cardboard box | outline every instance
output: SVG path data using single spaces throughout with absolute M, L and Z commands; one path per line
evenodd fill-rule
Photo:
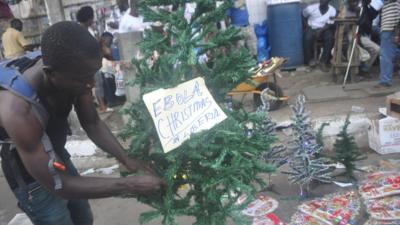
M 372 120 L 370 127 L 368 131 L 369 147 L 374 150 L 380 154 L 400 153 L 400 119 L 394 118 L 389 116 L 383 119 L 377 120 Z
M 393 117 L 400 118 L 400 92 L 397 92 L 397 93 L 390 95 L 386 97 L 386 101 L 387 111 L 388 115 Z

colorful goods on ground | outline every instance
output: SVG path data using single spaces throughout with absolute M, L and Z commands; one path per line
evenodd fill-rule
M 384 172 L 378 172 L 368 175 L 366 180 L 361 184 L 359 188 L 359 192 L 362 197 L 367 200 L 398 194 L 400 194 L 400 173 L 393 171 L 386 171 Z
M 347 224 L 356 225 L 356 218 L 360 210 L 360 202 L 358 197 L 356 193 L 352 191 L 344 193 L 336 193 L 327 195 L 322 198 L 318 198 L 304 203 L 298 207 L 299 212 L 295 214 L 292 218 L 291 225 L 303 225 L 316 224 L 314 225 L 322 224 L 333 225 L 337 224 L 342 225 L 349 225 Z

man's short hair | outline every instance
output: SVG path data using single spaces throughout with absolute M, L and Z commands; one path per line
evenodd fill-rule
M 94 19 L 94 11 L 92 7 L 90 6 L 84 6 L 79 9 L 77 13 L 77 21 L 81 23 L 84 23 Z
M 101 38 L 110 38 L 112 40 L 114 37 L 112 33 L 108 32 L 104 32 L 101 36 Z
M 12 19 L 10 22 L 10 26 L 14 28 L 19 27 L 21 27 L 23 23 L 22 22 L 20 19 Z
M 117 0 L 117 5 L 120 11 L 123 12 L 127 11 L 129 8 L 129 4 L 128 0 Z
M 75 72 L 78 70 L 77 66 L 82 65 L 83 60 L 88 59 L 101 59 L 100 46 L 96 39 L 83 27 L 75 22 L 67 21 L 62 21 L 51 26 L 43 33 L 41 44 L 43 62 L 45 66 L 49 66 L 53 69 L 59 71 L 70 71 Z

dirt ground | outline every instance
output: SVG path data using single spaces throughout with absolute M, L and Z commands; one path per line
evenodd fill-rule
M 134 225 L 139 224 L 137 220 L 140 213 L 147 211 L 149 207 L 139 203 L 134 199 L 107 198 L 105 199 L 91 200 L 91 205 L 94 213 L 96 225 Z M 307 109 L 313 119 L 322 117 L 347 114 L 350 110 L 351 106 L 355 105 L 363 107 L 366 113 L 377 114 L 377 108 L 385 106 L 385 96 L 372 97 L 315 103 L 307 103 Z M 317 69 L 310 72 L 305 70 L 294 72 L 282 72 L 282 78 L 278 78 L 278 82 L 283 89 L 285 93 L 291 97 L 289 103 L 294 101 L 296 95 L 300 93 L 302 89 L 308 86 L 322 84 L 327 84 L 332 82 L 331 74 L 323 73 Z M 296 210 L 296 208 L 301 202 L 298 197 L 299 191 L 297 185 L 289 185 L 286 176 L 278 173 L 272 177 L 272 182 L 278 193 L 272 192 L 266 193 L 278 200 L 280 205 L 275 212 L 284 221 L 289 222 L 291 216 Z M 16 205 L 16 202 L 3 176 L 0 172 L 0 225 L 6 225 L 16 213 L 20 212 Z M 382 156 L 377 154 L 371 150 L 365 149 L 364 152 L 368 155 L 368 159 L 360 163 L 360 165 L 378 165 L 379 161 L 383 159 L 400 159 L 400 154 L 394 154 Z M 333 185 L 319 185 L 311 192 L 315 196 L 320 196 L 337 191 L 343 191 L 347 189 Z M 274 120 L 279 121 L 287 120 L 291 115 L 289 106 L 282 106 L 279 110 L 275 111 L 270 114 Z M 117 130 L 122 124 L 117 113 L 110 115 L 103 116 L 113 129 Z M 178 218 L 179 224 L 186 225 L 193 223 L 193 218 Z M 249 108 L 252 108 L 252 98 L 249 96 L 245 98 L 244 104 Z M 149 224 L 153 225 L 161 224 L 160 219 Z M 375 73 L 372 79 L 377 81 L 377 74 Z M 363 224 L 363 219 L 357 224 Z M 364 176 L 360 172 L 359 177 Z

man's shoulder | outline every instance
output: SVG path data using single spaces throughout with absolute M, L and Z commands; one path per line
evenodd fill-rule
M 0 103 L 2 107 L 1 106 L 0 115 L 0 121 L 4 119 L 14 119 L 18 118 L 25 117 L 30 113 L 30 105 L 26 100 L 21 97 L 18 96 L 7 90 L 3 89 L 0 88 Z
M 21 33 L 21 32 L 11 27 L 7 28 L 7 29 L 5 33 L 14 34 L 16 34 Z
M 3 32 L 3 37 L 13 38 L 17 36 L 22 35 L 22 32 L 19 31 L 10 27 L 9 28 L 8 27 L 4 33 Z
M 319 7 L 319 3 L 314 3 L 309 5 L 304 9 L 310 11 L 311 11 Z
M 10 35 L 13 31 L 12 32 L 11 28 L 7 28 L 2 35 L 3 38 Z

